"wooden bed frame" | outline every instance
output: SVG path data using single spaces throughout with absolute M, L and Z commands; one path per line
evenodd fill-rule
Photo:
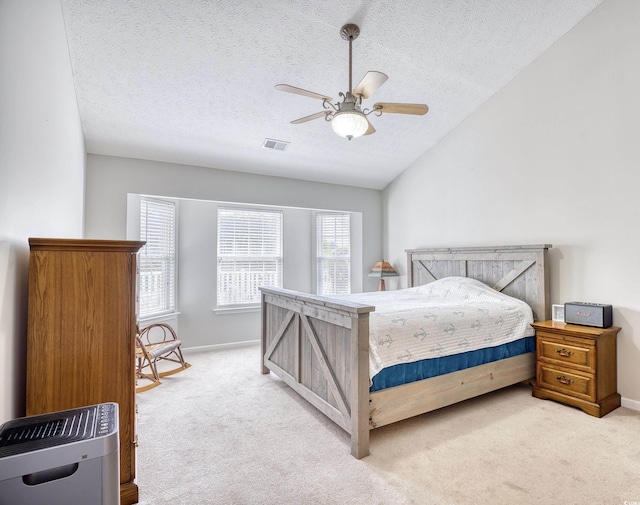
M 369 316 L 374 307 L 284 289 L 262 288 L 262 339 L 261 358 L 263 374 L 274 373 L 317 408 L 350 434 L 352 456 L 361 458 L 369 454 L 369 430 L 446 406 L 535 377 L 535 355 L 530 353 L 452 373 L 370 393 L 369 366 Z M 500 291 L 527 302 L 532 307 L 535 320 L 548 320 L 550 316 L 547 250 L 551 245 L 422 249 L 407 250 L 409 287 L 425 284 L 446 276 L 463 276 L 477 279 Z

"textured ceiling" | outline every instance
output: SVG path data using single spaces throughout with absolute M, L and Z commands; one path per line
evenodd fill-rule
M 603 0 L 227 0 L 61 0 L 87 152 L 163 161 L 382 189 L 591 11 Z M 337 98 L 348 86 L 348 44 L 338 34 L 343 23 L 358 23 L 362 32 L 353 45 L 353 86 L 371 69 L 386 73 L 390 78 L 363 106 L 379 102 L 427 103 L 431 109 L 425 117 L 390 114 L 369 117 L 377 133 L 349 141 L 336 135 L 322 118 L 295 126 L 289 121 L 323 110 L 321 101 L 274 90 L 276 84 L 285 83 Z M 266 138 L 291 142 L 285 151 L 268 150 L 261 147 Z

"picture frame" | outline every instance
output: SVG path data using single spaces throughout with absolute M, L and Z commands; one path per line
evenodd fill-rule
M 564 322 L 565 318 L 565 314 L 564 305 L 560 305 L 554 304 L 552 306 L 552 320 L 555 321 Z

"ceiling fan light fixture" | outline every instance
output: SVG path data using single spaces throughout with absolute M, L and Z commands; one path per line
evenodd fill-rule
M 331 121 L 332 128 L 335 133 L 350 140 L 361 136 L 365 134 L 369 127 L 368 121 L 363 113 L 355 110 L 347 110 L 335 113 Z

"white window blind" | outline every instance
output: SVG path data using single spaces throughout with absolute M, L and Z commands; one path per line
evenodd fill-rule
M 349 294 L 351 290 L 350 283 L 350 267 L 351 263 L 350 252 L 350 214 L 318 213 L 316 217 L 316 230 L 317 286 L 317 294 L 322 295 Z
M 139 315 L 141 319 L 163 314 L 174 312 L 176 307 L 176 202 L 168 200 L 141 198 L 140 205 L 140 239 L 146 241 L 138 256 L 139 261 Z
M 218 208 L 217 257 L 217 306 L 222 307 L 237 306 L 260 303 L 260 286 L 282 287 L 282 213 L 278 211 L 269 211 L 248 209 Z

